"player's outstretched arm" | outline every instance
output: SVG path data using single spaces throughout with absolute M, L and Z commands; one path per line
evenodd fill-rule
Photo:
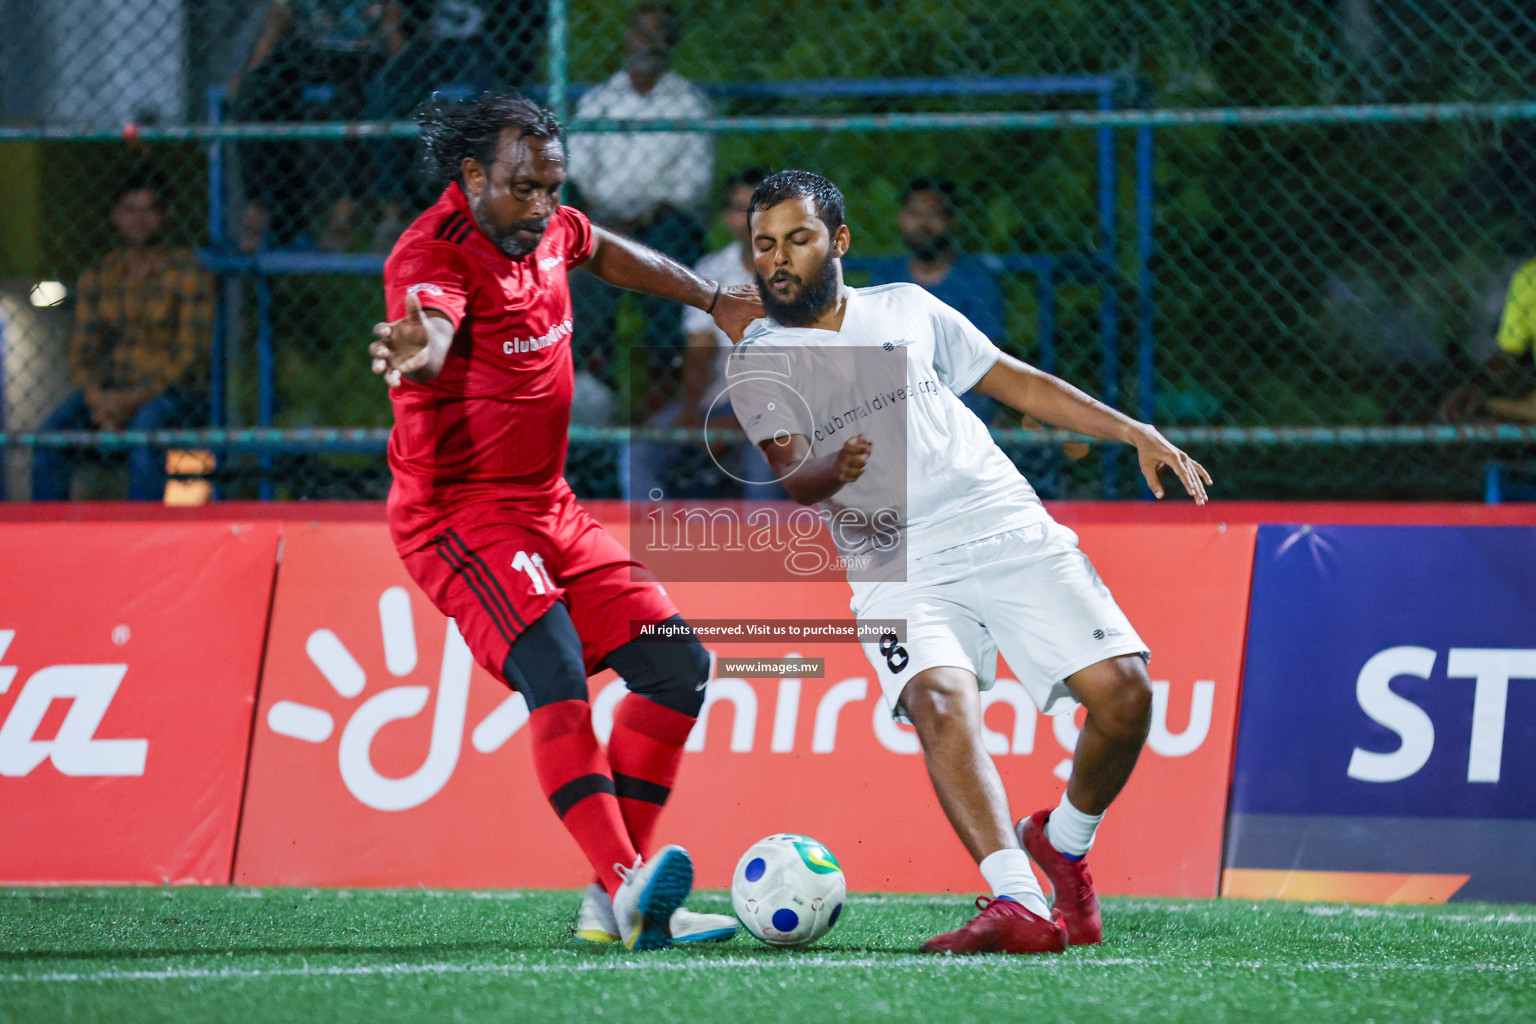
M 1166 496 L 1159 474 L 1164 466 L 1172 470 L 1198 505 L 1208 501 L 1205 486 L 1214 481 L 1202 466 L 1165 439 L 1154 426 L 1134 420 L 1059 379 L 1004 353 L 973 388 L 1049 424 L 1090 436 L 1130 444 L 1137 449 L 1139 463 L 1147 484 L 1157 498 Z
M 375 339 L 369 346 L 373 373 L 383 375 L 389 387 L 397 387 L 403 379 L 416 383 L 429 383 L 441 372 L 452 342 L 454 330 L 451 320 L 436 310 L 424 311 L 416 294 L 407 294 L 406 299 L 406 316 L 392 322 L 375 324 L 373 330 Z
M 594 225 L 594 251 L 580 267 L 609 284 L 670 299 L 710 312 L 716 322 L 734 343 L 739 340 L 750 322 L 765 315 L 754 285 L 724 288 L 659 252 L 630 239 Z
M 762 441 L 760 446 L 771 467 L 790 498 L 800 504 L 810 505 L 829 498 L 846 484 L 858 480 L 865 470 L 873 444 L 862 433 L 845 442 L 840 451 L 818 458 L 806 459 L 810 449 L 810 441 L 804 435 L 794 434 Z

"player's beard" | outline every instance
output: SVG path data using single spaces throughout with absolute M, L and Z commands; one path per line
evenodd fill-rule
M 504 231 L 497 231 L 484 208 L 485 203 L 472 198 L 469 205 L 476 224 L 497 249 L 510 258 L 517 259 L 528 256 L 536 249 L 548 224 L 547 220 L 532 219 L 514 222 Z M 520 229 L 537 232 L 530 240 L 515 233 Z
M 821 265 L 805 280 L 791 276 L 802 285 L 799 292 L 793 299 L 782 302 L 776 299 L 761 274 L 756 274 L 758 289 L 765 310 L 774 321 L 785 326 L 805 326 L 815 321 L 837 298 L 839 280 L 836 258 L 830 248 Z

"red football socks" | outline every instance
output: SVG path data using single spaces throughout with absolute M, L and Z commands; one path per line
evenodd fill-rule
M 608 754 L 623 818 L 635 847 L 643 853 L 648 851 L 656 821 L 671 791 L 687 739 L 696 719 L 631 692 L 617 704 Z
M 621 883 L 615 865 L 630 868 L 638 856 L 617 797 L 609 763 L 598 744 L 592 728 L 590 705 L 584 700 L 566 700 L 540 707 L 531 713 L 529 721 L 535 767 L 544 794 L 597 873 L 597 877 L 611 895 Z

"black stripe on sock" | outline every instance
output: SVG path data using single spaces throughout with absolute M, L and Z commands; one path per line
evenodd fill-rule
M 451 540 L 457 544 L 466 558 L 473 560 L 483 571 L 484 577 L 500 596 L 503 605 L 517 623 L 520 630 L 528 628 L 498 580 L 485 564 L 478 553 L 469 548 L 454 530 L 450 529 L 445 532 Z
M 616 795 L 621 798 L 641 801 L 661 805 L 665 804 L 670 794 L 670 788 L 645 779 L 614 772 L 613 779 Z
M 455 573 L 459 575 L 475 595 L 509 646 L 515 642 L 519 631 L 512 630 L 501 615 L 499 610 L 477 582 L 477 577 L 466 570 L 464 566 L 452 557 L 439 537 L 439 542 L 435 545 L 439 554 Z
M 591 796 L 604 793 L 615 794 L 615 782 L 605 774 L 593 773 L 576 778 L 562 786 L 549 796 L 549 800 L 558 816 L 562 818 L 578 803 Z

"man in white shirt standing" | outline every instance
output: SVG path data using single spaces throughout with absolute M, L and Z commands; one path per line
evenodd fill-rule
M 689 266 L 702 254 L 703 234 L 699 214 L 707 203 L 713 180 L 713 141 L 706 132 L 621 132 L 617 133 L 575 133 L 569 138 L 567 161 L 569 180 L 578 187 L 584 207 L 595 223 L 648 245 Z M 575 112 L 576 119 L 650 120 L 709 117 L 713 113 L 703 91 L 671 69 L 671 55 L 682 32 L 679 17 L 670 3 L 645 2 L 630 10 L 625 38 L 626 66 L 581 97 Z M 611 385 L 612 371 L 600 361 L 612 348 L 612 338 L 621 292 L 582 274 L 572 282 L 577 318 L 581 324 L 575 356 L 578 368 L 590 368 Z M 645 295 L 639 299 L 646 326 L 643 344 L 658 357 L 648 366 L 653 377 L 677 370 L 666 363 L 665 351 L 675 348 L 680 329 L 681 306 Z
M 958 397 L 972 388 L 1058 427 L 1133 445 L 1154 495 L 1164 497 L 1160 469 L 1171 468 L 1198 503 L 1204 503 L 1209 475 L 1151 426 L 1134 421 L 1060 380 L 1003 353 L 963 316 L 913 283 L 850 290 L 842 281 L 841 260 L 851 240 L 837 186 L 808 171 L 782 171 L 763 181 L 748 206 L 756 279 L 768 317 L 751 325 L 726 366 L 734 410 L 750 440 L 760 446 L 794 501 L 820 505 L 854 588 L 851 606 L 859 620 L 905 620 L 905 637 L 892 631 L 863 644 L 893 714 L 915 725 L 938 801 L 993 892 L 973 921 L 923 943 L 925 953 L 1044 953 L 1102 941 L 1102 921 L 1085 858 L 1104 812 L 1129 778 L 1150 728 L 1149 652 L 1067 529 L 1051 519 L 1030 486 Z M 1001 777 L 983 744 L 980 690 L 992 686 L 1000 652 L 1044 714 L 1087 709 L 1066 791 L 1057 807 L 1012 822 Z M 1053 884 L 1055 906 L 1049 909 L 1028 862 L 1032 857 Z

